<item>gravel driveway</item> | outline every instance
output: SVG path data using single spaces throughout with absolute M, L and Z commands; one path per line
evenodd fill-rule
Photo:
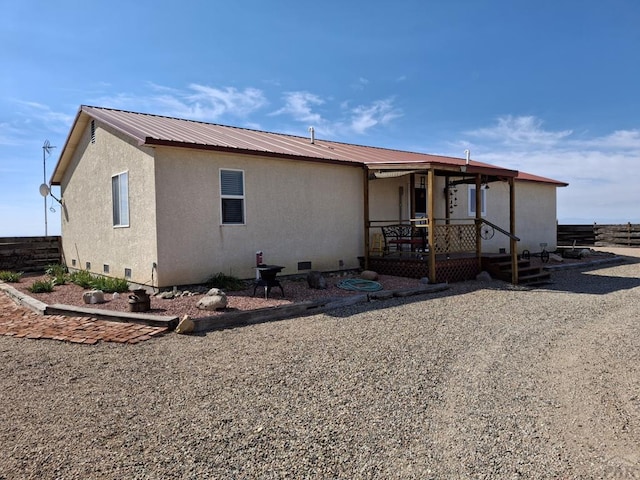
M 640 263 L 630 262 L 621 265 L 555 272 L 552 285 L 534 289 L 513 287 L 501 282 L 466 282 L 441 293 L 336 310 L 326 314 L 192 336 L 172 334 L 136 345 L 102 344 L 85 346 L 52 341 L 0 338 L 0 479 L 29 478 L 104 479 L 239 478 L 447 478 L 640 478 Z

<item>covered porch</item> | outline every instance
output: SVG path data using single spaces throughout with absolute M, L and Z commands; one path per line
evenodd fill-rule
M 503 169 L 473 161 L 448 157 L 437 157 L 441 162 L 367 163 L 364 174 L 364 197 L 365 254 L 361 259 L 362 268 L 375 270 L 379 273 L 416 278 L 428 277 L 431 282 L 454 282 L 475 278 L 482 268 L 483 244 L 490 245 L 494 236 L 502 236 L 503 247 L 494 252 L 509 255 L 512 264 L 511 283 L 518 284 L 518 267 L 515 197 L 515 179 L 518 171 Z M 500 218 L 505 222 L 501 226 L 486 217 L 486 191 L 498 182 L 508 188 L 496 189 L 504 192 L 500 201 L 506 213 Z

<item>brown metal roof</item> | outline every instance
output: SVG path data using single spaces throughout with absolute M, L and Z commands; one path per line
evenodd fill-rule
M 434 168 L 457 171 L 465 164 L 465 159 L 335 142 L 317 139 L 312 144 L 310 137 L 306 137 L 260 131 L 176 118 L 89 106 L 81 106 L 52 177 L 52 183 L 58 185 L 88 120 L 94 119 L 107 125 L 133 139 L 141 145 L 154 146 L 159 145 L 223 151 L 256 155 L 336 163 L 366 167 L 372 169 Z M 469 173 L 477 172 L 514 178 L 519 172 L 471 160 L 467 169 Z

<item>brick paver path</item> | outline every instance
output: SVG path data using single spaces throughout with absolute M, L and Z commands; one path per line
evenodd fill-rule
M 57 315 L 40 315 L 28 309 L 17 304 L 5 294 L 0 291 L 0 335 L 38 339 L 50 339 L 87 344 L 95 344 L 99 341 L 106 341 L 135 344 L 166 332 L 166 328 L 127 323 L 108 321 L 87 317 L 76 317 Z

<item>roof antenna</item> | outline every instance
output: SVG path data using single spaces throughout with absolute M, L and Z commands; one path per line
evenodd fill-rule
M 49 139 L 45 141 L 42 147 L 43 151 L 43 184 L 40 185 L 39 192 L 43 196 L 44 200 L 44 215 L 45 233 L 45 237 L 48 236 L 47 207 L 47 197 L 50 193 L 50 186 L 46 182 L 46 157 L 51 154 L 51 150 L 57 147 L 50 145 Z
M 313 126 L 310 126 L 308 129 L 308 130 L 310 133 L 310 143 L 313 144 L 315 143 L 315 130 Z

